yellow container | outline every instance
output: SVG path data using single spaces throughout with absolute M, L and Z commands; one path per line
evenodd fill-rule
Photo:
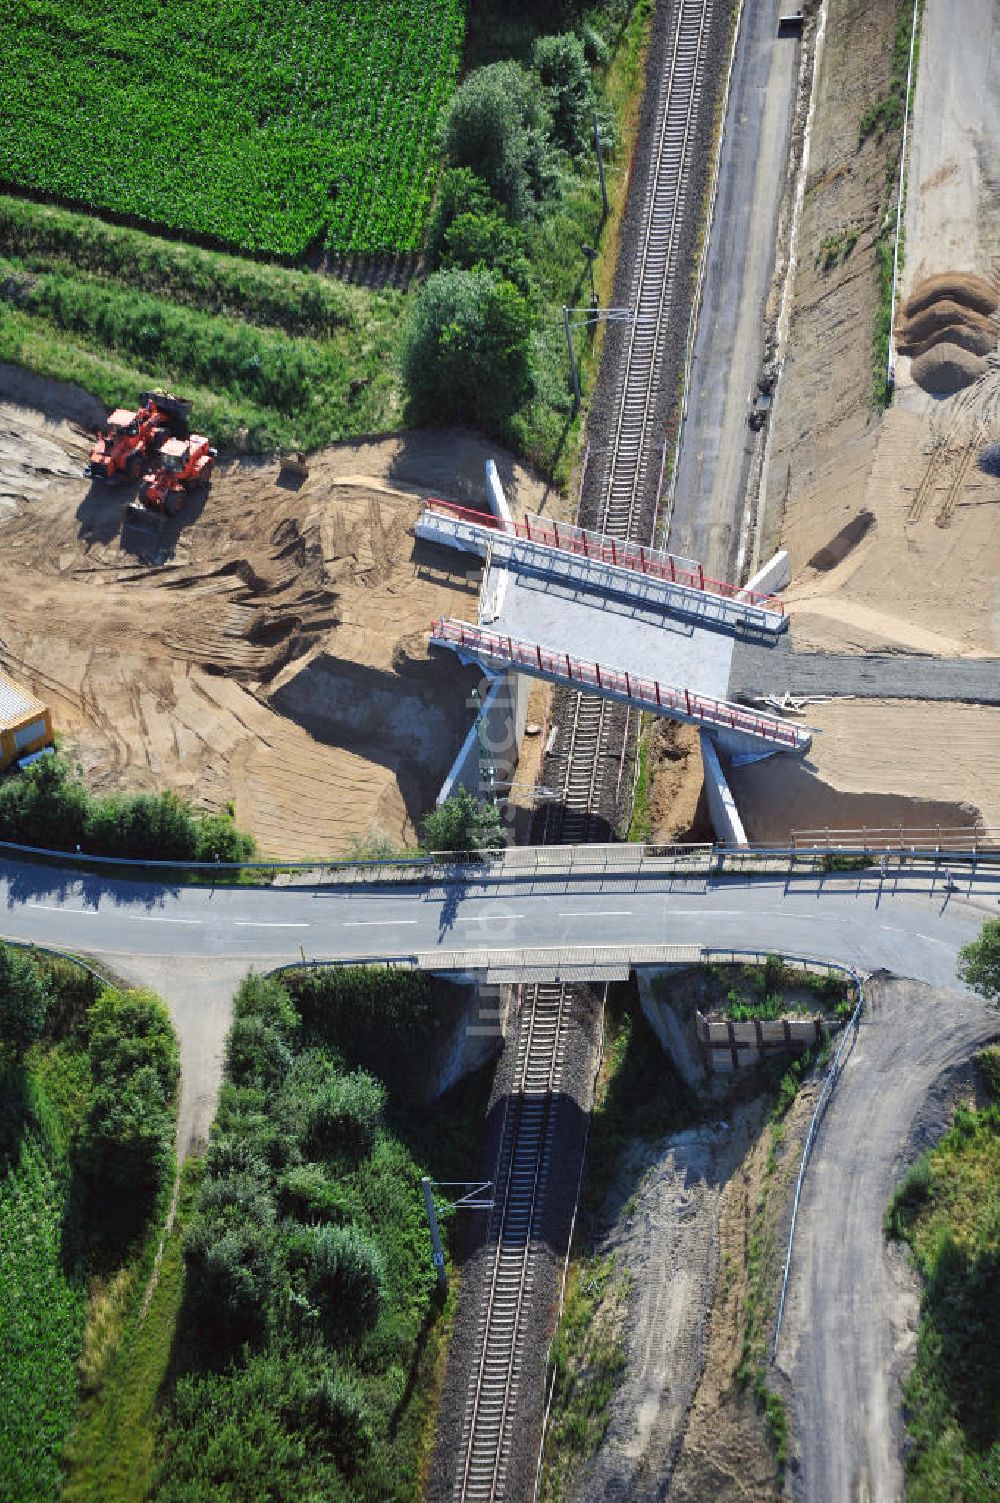
M 4 770 L 20 758 L 51 743 L 53 739 L 50 711 L 46 706 L 4 675 L 0 673 L 0 771 Z

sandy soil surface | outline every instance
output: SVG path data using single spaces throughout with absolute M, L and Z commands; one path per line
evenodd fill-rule
M 698 731 L 695 727 L 660 719 L 654 724 L 649 741 L 651 839 L 653 843 L 666 843 L 711 837 L 706 815 L 701 806 L 704 783 L 704 772 Z
M 803 761 L 781 756 L 731 771 L 731 783 L 751 840 L 782 840 L 794 830 L 845 830 L 967 828 L 978 819 L 989 828 L 1000 826 L 1000 711 L 996 707 L 903 701 L 841 700 L 808 706 L 807 718 L 817 731 L 809 757 Z
M 465 672 L 451 655 L 429 653 L 425 634 L 436 615 L 475 616 L 478 572 L 451 552 L 416 543 L 411 528 L 428 491 L 467 502 L 483 499 L 482 465 L 495 451 L 470 433 L 433 431 L 338 447 L 312 458 L 310 477 L 296 489 L 278 484 L 276 463 L 229 462 L 219 467 L 207 498 L 193 498 L 182 520 L 157 540 L 118 538 L 125 491 L 92 486 L 80 474 L 91 444 L 84 422 L 96 416 L 85 394 L 28 379 L 24 395 L 43 406 L 0 405 L 0 583 L 6 601 L 0 631 L 0 664 L 51 704 L 55 726 L 98 787 L 172 788 L 209 807 L 232 806 L 268 855 L 334 854 L 375 832 L 406 842 L 434 797 L 469 723 L 468 692 L 479 676 Z M 503 482 L 520 505 L 542 505 L 546 488 L 499 453 Z M 16 390 L 16 372 L 0 372 L 0 393 Z
M 792 586 L 786 593 L 796 646 L 836 652 L 900 651 L 945 656 L 984 656 L 1000 651 L 1000 571 L 997 566 L 1000 481 L 979 468 L 979 456 L 1000 419 L 1000 374 L 991 368 L 976 384 L 944 400 L 904 391 L 883 418 L 872 409 L 872 342 L 879 298 L 875 246 L 884 200 L 886 149 L 873 136 L 858 146 L 858 121 L 887 83 L 895 9 L 891 0 L 831 0 L 819 78 L 787 360 L 773 423 L 765 522 L 766 546 L 781 543 L 792 555 Z M 991 712 L 968 706 L 843 703 L 808 706 L 804 718 L 820 731 L 807 764 L 776 763 L 736 771 L 733 784 L 751 839 L 781 838 L 792 828 L 966 824 L 978 814 L 992 825 L 1000 812 L 999 724 Z M 999 206 L 991 199 L 994 116 L 1000 121 L 1000 89 L 980 56 L 979 21 L 967 31 L 948 23 L 948 4 L 928 0 L 917 98 L 903 294 L 942 288 L 932 279 L 956 271 L 978 274 L 980 291 L 996 285 L 992 259 L 974 252 L 957 258 L 937 217 L 944 143 L 980 159 L 972 171 L 977 188 L 961 213 L 978 224 L 974 243 L 987 245 Z M 901 320 L 907 338 L 915 339 L 955 312 L 943 295 L 921 314 L 919 293 Z M 959 317 L 985 338 L 994 316 L 966 310 Z M 993 36 L 993 0 L 974 0 L 973 12 Z M 954 102 L 967 87 L 974 102 Z
M 949 1126 L 956 1077 L 977 1048 L 1000 1032 L 1000 1022 L 981 1000 L 905 981 L 880 978 L 870 984 L 869 1005 L 831 1105 L 824 1118 L 805 1183 L 778 1366 L 791 1379 L 794 1495 L 814 1503 L 842 1503 L 846 1499 L 888 1500 L 902 1497 L 900 1380 L 912 1359 L 918 1316 L 918 1284 L 903 1250 L 885 1242 L 881 1226 L 886 1206 L 906 1164 Z

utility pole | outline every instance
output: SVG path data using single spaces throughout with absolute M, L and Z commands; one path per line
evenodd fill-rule
M 426 1177 L 422 1177 L 421 1184 L 424 1196 L 432 1246 L 432 1261 L 436 1271 L 439 1288 L 446 1291 L 448 1286 L 444 1255 L 442 1246 L 431 1181 Z
M 581 401 L 581 394 L 578 369 L 576 361 L 571 330 L 569 308 L 563 305 L 563 314 L 565 335 L 570 362 L 574 396 L 574 412 L 578 411 Z
M 432 1262 L 437 1274 L 438 1285 L 445 1292 L 448 1287 L 446 1266 L 433 1192 L 434 1183 L 426 1175 L 421 1181 L 432 1247 Z M 438 1182 L 438 1188 L 460 1189 L 466 1192 L 457 1199 L 449 1202 L 448 1209 L 465 1208 L 475 1210 L 493 1210 L 494 1200 L 481 1198 L 492 1188 L 492 1181 L 467 1181 L 462 1182 Z
M 595 110 L 593 118 L 593 133 L 602 202 L 602 225 L 609 215 L 609 204 L 606 184 L 604 162 L 599 130 L 598 116 Z

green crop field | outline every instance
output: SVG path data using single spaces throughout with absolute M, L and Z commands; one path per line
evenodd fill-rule
M 27 1132 L 20 1146 L 19 1160 L 0 1185 L 0 1495 L 24 1503 L 46 1503 L 56 1494 L 60 1473 L 59 1457 L 76 1401 L 76 1364 L 83 1322 L 83 1300 L 79 1286 L 68 1277 L 63 1264 L 63 1223 L 65 1190 L 36 1134 Z
M 4 66 L 0 73 L 0 184 L 52 195 L 185 233 L 215 238 L 245 250 L 294 257 L 324 245 L 334 252 L 374 253 L 418 248 L 431 188 L 438 118 L 457 76 L 464 34 L 465 0 L 200 0 L 161 0 L 153 5 L 124 0 L 8 0 L 3 4 Z

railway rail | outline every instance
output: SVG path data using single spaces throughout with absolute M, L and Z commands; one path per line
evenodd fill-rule
M 567 1015 L 580 988 L 562 985 L 535 985 L 522 990 L 514 1084 L 502 1132 L 496 1183 L 497 1206 L 491 1228 L 492 1265 L 477 1338 L 477 1355 L 465 1411 L 455 1497 L 456 1503 L 500 1503 L 505 1497 L 512 1453 L 517 1395 L 527 1336 L 526 1314 L 532 1286 L 534 1247 L 553 1148 L 555 1095 L 563 1069 Z M 658 480 L 659 436 L 652 431 L 660 397 L 668 318 L 677 292 L 676 280 L 706 67 L 713 0 L 676 0 L 657 110 L 656 139 L 646 186 L 640 249 L 633 278 L 631 306 L 635 311 L 617 394 L 614 438 L 608 452 L 598 526 L 601 533 L 650 546 L 655 536 Z M 610 702 L 560 689 L 553 693 L 554 754 L 546 759 L 542 780 L 562 793 L 559 803 L 546 806 L 534 833 L 546 844 L 607 839 L 632 796 L 630 773 L 638 716 Z

